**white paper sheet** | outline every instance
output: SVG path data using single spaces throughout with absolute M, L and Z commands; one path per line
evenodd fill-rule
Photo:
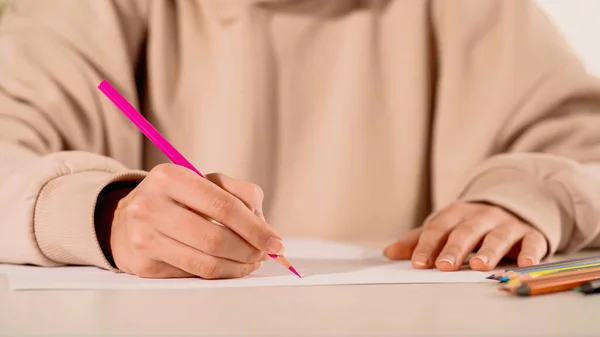
M 76 289 L 178 289 L 235 287 L 300 286 L 366 284 L 422 283 L 463 283 L 486 282 L 487 273 L 464 270 L 456 272 L 442 272 L 435 270 L 414 270 L 408 261 L 391 262 L 384 258 L 379 251 L 366 250 L 358 246 L 344 245 L 308 239 L 285 239 L 287 258 L 304 277 L 300 279 L 276 262 L 271 260 L 265 262 L 262 268 L 245 278 L 224 280 L 180 279 L 143 279 L 130 275 L 114 273 L 91 267 L 70 267 L 46 268 L 27 266 L 0 266 L 0 272 L 7 273 L 11 290 Z

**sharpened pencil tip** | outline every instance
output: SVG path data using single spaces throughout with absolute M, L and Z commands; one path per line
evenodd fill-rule
M 519 296 L 530 296 L 531 292 L 528 286 L 523 285 L 523 286 L 518 287 L 515 291 L 515 294 Z
M 576 288 L 579 288 L 579 292 L 587 294 L 589 293 L 593 293 L 594 291 L 594 287 L 589 283 L 585 283 L 580 286 Z
M 298 273 L 294 267 L 290 266 L 288 269 L 293 273 L 299 277 L 300 278 L 302 278 L 302 276 Z
M 495 275 L 493 274 L 491 275 L 486 277 L 486 279 L 494 279 L 495 277 Z

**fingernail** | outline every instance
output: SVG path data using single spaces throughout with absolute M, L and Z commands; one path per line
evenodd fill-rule
M 387 257 L 389 256 L 390 246 L 386 247 L 383 251 L 383 255 Z
M 535 262 L 533 258 L 529 257 L 524 257 L 523 260 L 525 263 L 525 265 L 530 265 L 530 266 L 535 264 Z
M 268 240 L 266 248 L 268 253 L 280 255 L 283 253 L 285 247 L 284 247 L 283 243 L 280 239 L 273 237 Z
M 475 256 L 471 259 L 478 259 L 485 265 L 487 265 L 488 261 L 489 261 L 487 256 L 483 255 L 479 255 Z
M 270 259 L 270 257 L 266 254 L 264 254 L 260 261 L 266 261 Z
M 429 259 L 428 255 L 421 253 L 417 254 L 413 257 L 413 263 L 416 265 L 425 267 L 429 266 Z
M 438 263 L 440 263 L 444 262 L 449 264 L 453 267 L 456 261 L 456 260 L 454 256 L 450 254 L 445 254 L 439 258 Z

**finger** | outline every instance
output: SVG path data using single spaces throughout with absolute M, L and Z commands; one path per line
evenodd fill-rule
M 135 265 L 133 269 L 125 272 L 130 274 L 135 275 L 141 278 L 186 278 L 195 277 L 193 275 L 173 266 L 163 262 L 159 261 L 147 261 L 140 265 Z
M 486 235 L 480 248 L 474 257 L 469 262 L 471 269 L 481 271 L 488 271 L 496 267 L 500 260 L 510 251 L 512 247 L 520 241 L 530 228 L 530 227 L 517 221 L 511 221 L 495 228 Z
M 264 220 L 263 211 L 262 212 L 263 207 L 264 193 L 260 186 L 252 183 L 235 179 L 222 174 L 213 173 L 206 176 L 206 178 L 218 186 L 232 194 L 243 202 L 251 211 Z
M 166 203 L 166 205 L 162 206 L 160 218 L 154 220 L 156 224 L 156 228 L 165 235 L 212 256 L 224 258 L 243 263 L 253 263 L 261 260 L 265 254 L 247 242 L 238 235 L 226 227 L 214 224 L 186 208 L 180 206 L 174 203 Z
M 410 259 L 415 248 L 417 244 L 419 238 L 422 232 L 422 226 L 411 230 L 403 235 L 399 240 L 385 248 L 383 253 L 387 258 L 395 260 L 406 260 Z
M 174 200 L 199 213 L 217 221 L 232 230 L 256 248 L 271 254 L 282 254 L 284 247 L 280 236 L 265 222 L 258 217 L 241 201 L 236 197 L 210 181 L 200 177 L 193 172 L 184 168 L 164 165 L 154 174 L 161 189 Z
M 206 279 L 219 279 L 240 278 L 248 275 L 260 267 L 262 262 L 247 264 L 241 263 L 218 257 L 212 256 L 172 239 L 162 234 L 156 235 L 156 243 L 152 252 L 152 257 L 156 260 L 164 262 L 185 272 Z
M 517 259 L 517 263 L 519 267 L 531 266 L 540 263 L 541 259 L 547 254 L 548 250 L 548 245 L 546 240 L 544 236 L 539 232 L 535 230 L 532 230 L 524 236 L 521 246 L 521 250 L 519 254 Z
M 446 210 L 440 212 L 439 214 L 432 218 L 430 222 L 424 225 L 422 233 L 414 250 L 411 258 L 413 267 L 421 269 L 431 268 L 436 257 L 446 241 L 452 229 L 459 223 L 463 221 L 465 213 L 460 212 L 459 208 L 451 207 Z
M 436 261 L 436 267 L 442 271 L 456 271 L 462 266 L 466 258 L 482 240 L 486 234 L 505 220 L 484 214 L 481 214 L 463 222 L 456 226 L 451 232 L 445 245 Z

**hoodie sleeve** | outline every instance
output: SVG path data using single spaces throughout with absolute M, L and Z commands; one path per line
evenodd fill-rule
M 550 254 L 600 246 L 600 81 L 590 74 L 547 15 L 533 0 L 517 0 L 451 1 L 439 0 L 435 3 L 434 17 L 439 59 L 438 107 L 436 112 L 434 149 L 435 179 L 441 183 L 435 193 L 437 208 L 456 200 L 494 203 L 512 212 L 540 230 L 548 240 Z
M 136 165 L 135 159 L 121 161 L 117 158 L 140 158 L 139 138 L 123 119 L 105 117 L 116 112 L 96 89 L 101 80 L 107 79 L 137 105 L 135 67 L 145 34 L 143 1 L 125 0 L 56 0 L 50 1 L 21 0 L 10 2 L 5 6 L 0 25 L 0 262 L 52 266 L 65 264 L 78 265 L 92 265 L 111 269 L 97 241 L 93 220 L 97 195 L 108 183 L 121 180 L 141 180 L 145 173 L 127 169 Z M 118 135 L 123 146 L 119 148 L 108 148 L 106 138 Z

